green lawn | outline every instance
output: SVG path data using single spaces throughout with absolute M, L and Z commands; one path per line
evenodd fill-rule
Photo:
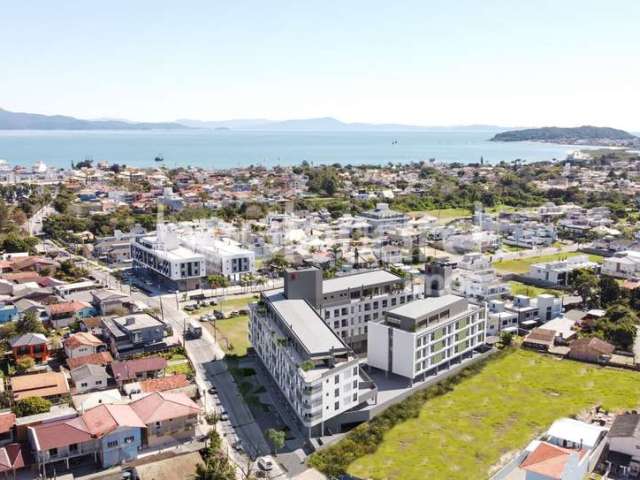
M 246 355 L 247 350 L 250 345 L 248 337 L 248 316 L 244 315 L 231 318 L 215 321 L 215 327 L 217 331 L 215 333 L 218 343 L 225 353 L 233 355 L 242 356 Z M 206 327 L 210 329 L 211 334 L 213 335 L 214 322 L 205 322 Z
M 212 312 L 214 310 L 220 310 L 226 313 L 236 310 L 245 309 L 249 303 L 255 301 L 253 294 L 246 295 L 229 297 L 221 301 L 215 306 L 208 306 L 196 309 L 189 313 L 190 315 L 197 316 Z
M 608 369 L 566 360 L 560 360 L 533 352 L 517 350 L 511 353 L 490 361 L 481 372 L 461 382 L 450 392 L 427 401 L 423 406 L 419 417 L 397 425 L 385 434 L 383 442 L 374 453 L 355 460 L 348 468 L 348 472 L 359 477 L 390 480 L 400 479 L 461 480 L 487 478 L 491 470 L 505 454 L 521 449 L 539 433 L 547 429 L 555 419 L 575 414 L 599 404 L 614 411 L 637 408 L 640 395 L 640 374 L 631 371 Z
M 527 285 L 523 283 L 515 281 L 509 281 L 508 283 L 511 289 L 511 293 L 514 295 L 526 295 L 532 297 L 536 297 L 541 294 L 549 294 L 560 297 L 564 295 L 564 292 L 557 290 L 537 287 L 535 286 Z
M 529 266 L 536 263 L 541 263 L 555 261 L 565 259 L 574 256 L 584 254 L 577 252 L 566 252 L 540 256 L 497 261 L 492 264 L 499 272 L 521 273 L 525 273 L 529 271 Z M 592 262 L 602 263 L 603 260 L 601 256 L 595 255 L 587 255 Z
M 183 374 L 188 375 L 193 373 L 193 369 L 188 361 L 187 362 L 177 363 L 171 364 L 166 367 L 165 371 L 166 375 L 179 374 Z

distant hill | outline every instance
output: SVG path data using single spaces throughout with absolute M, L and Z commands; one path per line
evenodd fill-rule
M 164 123 L 139 123 L 116 120 L 84 120 L 66 116 L 55 115 L 51 116 L 47 115 L 17 112 L 8 111 L 0 108 L 0 130 L 126 130 L 177 129 L 186 129 L 191 127 L 172 122 Z
M 519 141 L 533 141 L 564 144 L 618 145 L 636 145 L 640 140 L 639 138 L 625 131 L 607 127 L 582 126 L 573 128 L 549 127 L 524 129 L 508 131 L 496 134 L 490 141 L 512 142 Z
M 239 119 L 216 121 L 206 121 L 186 119 L 179 119 L 177 122 L 191 127 L 217 129 L 223 128 L 235 130 L 257 130 L 280 131 L 329 131 L 333 132 L 338 131 L 414 131 L 447 130 L 493 131 L 505 128 L 487 125 L 446 126 L 436 126 L 432 127 L 400 124 L 346 123 L 332 117 L 322 117 L 318 118 L 296 119 L 277 121 L 265 119 Z

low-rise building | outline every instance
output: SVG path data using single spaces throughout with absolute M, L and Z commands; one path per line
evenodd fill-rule
M 30 397 L 40 397 L 48 399 L 55 402 L 68 395 L 70 391 L 67 377 L 62 372 L 47 372 L 43 373 L 15 376 L 10 378 L 9 382 L 14 401 L 18 401 Z
M 89 355 L 97 353 L 106 349 L 104 342 L 91 333 L 85 332 L 79 332 L 69 336 L 63 341 L 63 345 L 66 356 L 70 359 Z
M 640 251 L 634 250 L 628 250 L 613 254 L 613 256 L 604 258 L 602 266 L 601 273 L 607 275 L 618 278 L 632 279 L 636 279 L 640 277 Z
M 155 447 L 193 439 L 195 436 L 195 432 L 201 408 L 183 393 L 154 392 L 134 401 L 130 404 L 132 408 L 147 427 L 144 431 L 143 442 L 144 446 Z
M 44 334 L 36 333 L 25 333 L 11 339 L 9 343 L 12 350 L 13 354 L 16 359 L 27 356 L 33 358 L 36 363 L 48 361 L 49 356 L 48 341 Z
M 636 413 L 626 413 L 617 416 L 614 420 L 608 433 L 609 451 L 610 457 L 615 454 L 615 459 L 610 459 L 611 463 L 615 465 L 615 469 L 612 473 L 625 476 L 636 477 L 640 474 L 640 415 Z
M 214 238 L 208 231 L 201 231 L 181 236 L 180 240 L 181 244 L 193 251 L 202 254 L 205 258 L 207 275 L 216 274 L 221 275 L 233 281 L 240 281 L 244 275 L 255 273 L 255 255 L 253 251 L 243 248 L 238 244 L 229 239 L 224 239 Z
M 541 283 L 554 286 L 568 286 L 571 273 L 576 270 L 585 268 L 595 270 L 599 268 L 598 264 L 589 260 L 588 256 L 584 255 L 577 255 L 563 260 L 540 263 L 530 265 L 529 270 L 525 277 Z
M 109 377 L 104 366 L 93 364 L 85 364 L 69 371 L 75 387 L 76 393 L 85 393 L 94 390 L 100 390 L 108 388 L 108 383 Z
M 567 418 L 563 418 L 554 422 L 547 432 L 543 434 L 540 438 L 533 441 L 498 473 L 494 478 L 506 480 L 583 480 L 594 469 L 606 446 L 606 428 Z
M 166 324 L 146 313 L 138 313 L 110 319 L 104 319 L 103 322 L 106 337 L 109 339 L 109 344 L 112 354 L 117 358 L 130 356 L 148 351 L 156 351 L 163 350 L 167 346 L 165 342 Z
M 162 357 L 156 356 L 124 361 L 117 361 L 112 363 L 112 372 L 115 380 L 119 386 L 133 381 L 137 381 L 152 378 L 156 378 L 162 375 L 167 365 L 167 360 Z

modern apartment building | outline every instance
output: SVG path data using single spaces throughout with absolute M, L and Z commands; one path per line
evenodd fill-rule
M 318 312 L 327 325 L 348 345 L 357 353 L 365 353 L 367 349 L 367 326 L 369 322 L 379 320 L 387 310 L 411 301 L 416 297 L 409 284 L 403 278 L 384 270 L 376 270 L 336 277 L 331 279 L 323 280 L 322 271 L 316 268 L 286 271 L 284 288 L 287 298 L 298 298 L 307 300 Z
M 298 424 L 308 437 L 322 435 L 339 424 L 338 417 L 351 409 L 375 399 L 376 389 L 360 367 L 361 361 L 327 325 L 307 301 L 301 298 L 288 298 L 285 291 L 278 289 L 263 292 L 259 302 L 250 305 L 250 340 L 258 357 L 275 382 L 290 408 L 295 414 Z
M 412 381 L 422 381 L 472 357 L 474 351 L 485 344 L 486 316 L 485 308 L 470 304 L 464 297 L 451 294 L 445 294 L 412 301 L 388 311 L 382 319 L 370 323 L 368 330 L 369 349 L 367 359 L 369 365 L 383 371 L 406 377 Z
M 202 288 L 206 271 L 206 264 L 204 256 L 180 245 L 179 237 L 174 225 L 158 224 L 156 234 L 135 238 L 131 244 L 131 255 L 134 268 L 142 270 L 168 286 L 180 290 L 189 290 Z
M 205 256 L 206 264 L 206 268 L 207 274 L 217 274 L 222 275 L 233 281 L 240 281 L 243 275 L 255 273 L 255 255 L 253 251 L 241 247 L 235 242 L 229 239 L 216 239 L 206 232 L 200 232 L 189 235 L 186 235 L 181 238 L 181 243 L 186 247 Z
M 360 215 L 369 225 L 369 235 L 381 235 L 398 227 L 403 227 L 408 224 L 410 217 L 404 213 L 390 209 L 387 203 L 378 203 L 375 209 L 369 210 L 362 213 Z

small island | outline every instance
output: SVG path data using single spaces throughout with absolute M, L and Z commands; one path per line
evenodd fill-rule
M 622 130 L 606 127 L 582 126 L 573 128 L 547 127 L 526 129 L 509 131 L 499 133 L 489 140 L 494 141 L 509 142 L 524 141 L 531 141 L 571 145 L 586 145 L 607 146 L 634 147 L 640 145 L 640 138 Z

